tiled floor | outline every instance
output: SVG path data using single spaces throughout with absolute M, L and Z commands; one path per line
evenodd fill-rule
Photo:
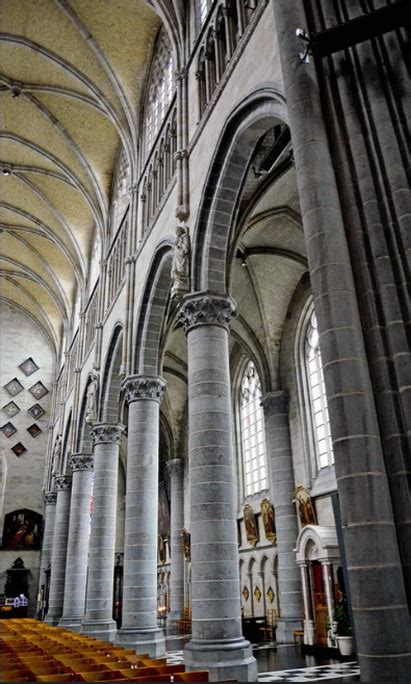
M 303 656 L 299 647 L 291 645 L 279 645 L 271 644 L 253 644 L 253 652 L 256 658 L 258 667 L 258 681 L 262 683 L 277 682 L 327 682 L 337 679 L 341 680 L 341 684 L 346 684 L 359 681 L 359 669 L 356 662 L 346 662 L 342 663 L 336 660 L 324 659 L 313 656 Z M 179 664 L 183 662 L 183 654 L 182 645 L 190 638 L 186 636 L 182 637 L 169 636 L 167 640 L 168 649 L 167 659 L 170 664 Z

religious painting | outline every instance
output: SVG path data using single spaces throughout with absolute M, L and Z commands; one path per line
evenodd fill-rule
M 25 453 L 27 449 L 26 448 L 21 442 L 19 442 L 13 446 L 12 449 L 13 453 L 18 457 L 19 457 L 24 453 Z
M 183 529 L 182 532 L 182 541 L 183 547 L 184 557 L 186 561 L 191 561 L 191 536 L 189 532 L 185 529 Z
M 20 381 L 15 377 L 5 385 L 4 384 L 4 388 L 13 397 L 22 392 L 24 388 Z
M 14 401 L 10 401 L 10 402 L 3 406 L 2 409 L 7 415 L 10 418 L 12 418 L 20 412 L 20 408 L 18 406 Z
M 33 418 L 37 420 L 38 419 L 42 417 L 45 413 L 44 409 L 38 404 L 35 404 L 29 408 L 28 411 Z
M 164 536 L 168 536 L 170 529 L 170 510 L 169 503 L 166 490 L 165 484 L 163 481 L 159 483 L 158 504 L 158 534 Z
M 250 504 L 246 504 L 243 509 L 244 524 L 246 533 L 247 540 L 250 545 L 255 546 L 259 540 L 257 521 L 252 507 Z
M 267 589 L 266 595 L 270 602 L 271 603 L 273 603 L 275 596 L 275 594 L 271 586 L 269 586 L 268 591 Z
M 273 506 L 268 499 L 263 499 L 261 502 L 261 509 L 262 519 L 267 540 L 274 544 L 276 543 L 275 512 Z
M 33 386 L 29 388 L 30 393 L 38 400 L 45 396 L 49 391 L 44 385 L 41 381 L 36 382 Z
M 29 376 L 36 372 L 39 368 L 32 358 L 28 357 L 23 363 L 19 365 L 19 367 L 26 376 Z
M 9 513 L 5 516 L 2 541 L 2 548 L 6 550 L 40 550 L 42 522 L 43 516 L 29 509 L 20 509 Z
M 33 424 L 27 428 L 27 430 L 32 437 L 34 438 L 38 436 L 42 431 L 36 423 Z
M 14 434 L 18 431 L 17 430 L 14 425 L 10 422 L 5 423 L 1 428 L 2 433 L 8 438 L 9 438 Z
M 316 515 L 312 501 L 309 493 L 307 489 L 302 485 L 297 485 L 295 492 L 295 497 L 293 501 L 296 503 L 298 513 L 302 528 L 303 526 L 310 525 L 318 525 Z

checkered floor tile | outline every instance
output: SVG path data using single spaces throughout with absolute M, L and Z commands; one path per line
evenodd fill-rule
M 349 662 L 323 666 L 308 667 L 295 669 L 260 673 L 258 677 L 258 682 L 305 682 L 322 681 L 324 682 L 339 678 L 359 676 L 359 668 L 356 662 Z

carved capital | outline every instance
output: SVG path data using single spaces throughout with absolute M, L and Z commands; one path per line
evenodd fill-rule
M 71 475 L 60 475 L 55 478 L 55 487 L 57 491 L 66 491 L 70 490 L 72 481 Z
M 153 400 L 161 403 L 164 394 L 166 383 L 164 379 L 158 376 L 150 376 L 136 375 L 134 376 L 130 376 L 123 381 L 123 386 L 126 402 L 129 403 L 139 400 Z
M 186 333 L 192 328 L 201 325 L 217 325 L 223 327 L 228 331 L 230 322 L 235 316 L 236 304 L 229 296 L 212 294 L 204 292 L 186 296 L 183 301 L 182 306 L 178 315 L 178 322 L 182 323 Z
M 54 491 L 44 492 L 44 503 L 46 506 L 49 505 L 55 505 L 56 503 L 57 497 L 57 493 Z
M 93 455 L 91 454 L 76 453 L 71 455 L 69 459 L 69 465 L 72 471 L 92 471 L 94 462 Z
M 94 425 L 90 432 L 91 432 L 93 440 L 94 445 L 102 443 L 107 443 L 120 444 L 121 436 L 125 429 L 124 425 L 105 423 L 100 423 L 95 425 Z
M 273 414 L 281 414 L 288 413 L 288 407 L 289 397 L 287 391 L 279 390 L 281 391 L 276 391 L 267 393 L 261 397 L 261 405 L 263 408 L 265 415 Z
M 183 463 L 181 458 L 174 458 L 176 459 L 169 460 L 166 465 L 168 471 L 171 477 L 172 476 L 180 476 L 182 473 L 183 467 Z

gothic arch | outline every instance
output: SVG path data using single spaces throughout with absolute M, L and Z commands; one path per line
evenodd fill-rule
M 284 98 L 278 89 L 268 86 L 254 92 L 242 101 L 228 119 L 221 134 L 213 160 L 210 167 L 205 185 L 193 242 L 192 277 L 193 291 L 206 290 L 225 294 L 228 289 L 228 278 L 227 259 L 231 230 L 236 209 L 253 152 L 258 141 L 276 121 L 287 122 L 286 110 Z

